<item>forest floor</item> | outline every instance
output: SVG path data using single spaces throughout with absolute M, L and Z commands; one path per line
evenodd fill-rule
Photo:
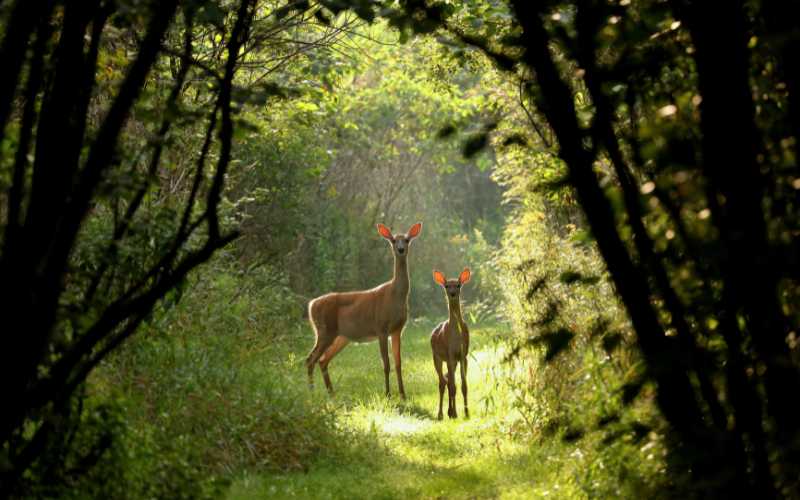
M 338 355 L 329 368 L 336 393 L 333 404 L 346 438 L 336 445 L 342 449 L 333 457 L 321 457 L 305 471 L 261 474 L 244 473 L 231 486 L 226 497 L 233 499 L 269 498 L 504 498 L 583 497 L 572 482 L 563 480 L 577 471 L 563 470 L 564 458 L 569 451 L 560 446 L 558 450 L 550 449 L 556 444 L 534 443 L 517 435 L 520 416 L 510 409 L 510 388 L 501 382 L 500 370 L 512 369 L 510 363 L 503 363 L 503 343 L 498 341 L 508 331 L 501 327 L 473 328 L 468 379 L 471 418 L 464 420 L 460 386 L 458 397 L 458 420 L 447 419 L 445 398 L 445 420 L 437 421 L 438 386 L 430 352 L 429 335 L 432 323 L 423 321 L 407 326 L 403 338 L 403 373 L 408 399 L 403 402 L 397 395 L 395 373 L 391 372 L 392 396 L 387 399 L 383 392 L 383 376 L 377 343 L 351 344 Z M 290 355 L 297 370 L 296 384 L 307 384 L 302 362 L 310 347 L 311 339 L 300 339 Z M 318 368 L 313 398 L 327 398 Z

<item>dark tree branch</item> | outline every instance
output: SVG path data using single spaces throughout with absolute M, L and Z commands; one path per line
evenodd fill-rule
M 548 37 L 537 9 L 523 0 L 512 0 L 511 4 L 523 30 L 520 38 L 526 49 L 522 60 L 534 70 L 541 91 L 538 106 L 544 113 L 558 138 L 560 155 L 569 168 L 569 181 L 575 188 L 614 283 L 627 309 L 637 333 L 637 339 L 652 374 L 659 386 L 658 397 L 659 406 L 679 434 L 689 443 L 698 444 L 704 442 L 698 432 L 703 427 L 701 414 L 694 398 L 692 387 L 685 373 L 675 373 L 670 369 L 675 347 L 670 345 L 650 302 L 652 294 L 646 281 L 632 261 L 617 231 L 612 210 L 599 185 L 593 170 L 593 154 L 582 146 L 584 134 L 578 124 L 573 97 L 568 85 L 562 81 L 549 50 Z
M 744 3 L 739 0 L 715 7 L 698 1 L 692 4 L 675 0 L 672 4 L 677 14 L 687 25 L 696 48 L 695 58 L 698 70 L 698 87 L 703 100 L 700 108 L 704 173 L 709 179 L 707 196 L 713 219 L 719 229 L 727 251 L 720 258 L 726 293 L 734 308 L 732 312 L 743 315 L 754 346 L 767 368 L 763 375 L 768 413 L 776 421 L 777 441 L 799 453 L 800 447 L 796 444 L 800 433 L 800 409 L 792 400 L 800 391 L 800 374 L 793 368 L 785 338 L 790 330 L 778 297 L 777 277 L 781 274 L 771 259 L 763 205 L 765 181 L 756 158 L 760 136 L 755 124 L 755 110 L 750 87 L 748 40 Z M 712 34 L 706 29 L 710 22 L 721 27 Z M 793 474 L 800 470 L 800 463 L 796 463 Z
M 520 79 L 518 86 L 519 90 L 519 101 L 520 105 L 527 116 L 530 124 L 533 128 L 547 149 L 551 149 L 555 146 L 550 139 L 545 135 L 544 131 L 538 123 L 530 109 L 525 105 L 525 100 L 530 92 L 526 92 L 526 86 L 530 86 L 530 83 L 526 83 L 524 80 Z
M 600 27 L 597 23 L 602 17 L 597 5 L 586 2 L 578 11 L 576 25 L 578 34 L 577 47 L 577 61 L 585 71 L 585 80 L 596 109 L 593 127 L 597 141 L 604 144 L 620 184 L 628 217 L 628 221 L 632 228 L 637 251 L 649 270 L 662 297 L 683 351 L 678 360 L 694 370 L 699 382 L 701 394 L 708 406 L 717 432 L 722 434 L 727 428 L 727 419 L 705 365 L 705 360 L 699 353 L 692 330 L 686 319 L 686 309 L 674 290 L 661 259 L 655 254 L 652 241 L 644 225 L 644 214 L 636 185 L 630 170 L 619 146 L 613 126 L 613 112 L 608 98 L 603 91 L 596 60 L 594 40 Z M 726 450 L 718 450 L 719 458 L 723 460 L 733 460 L 738 479 L 745 482 L 747 466 L 742 436 L 734 433 L 737 438 L 733 446 L 733 456 Z M 759 421 L 755 419 L 756 429 L 749 429 L 761 447 L 760 460 L 757 466 L 760 471 L 759 475 L 770 485 L 768 463 L 763 445 L 763 432 Z M 748 392 L 749 408 L 737 408 L 758 413 L 759 403 L 749 384 L 739 389 Z
M 47 42 L 53 30 L 45 18 L 44 22 L 40 22 L 37 31 L 33 54 L 29 66 L 19 137 L 13 170 L 12 184 L 9 191 L 7 204 L 8 218 L 3 241 L 3 258 L 11 258 L 9 252 L 18 247 L 16 244 L 20 229 L 23 205 L 26 191 L 26 175 L 29 165 L 28 157 L 37 114 L 36 107 L 37 97 L 42 85 L 43 75 L 44 55 Z
M 0 68 L 3 68 L 3 76 L 0 80 L 0 139 L 5 138 L 5 131 L 26 54 L 26 47 L 30 38 L 39 19 L 48 19 L 55 3 L 51 0 L 17 0 L 12 10 L 8 21 L 5 26 L 7 29 L 0 48 Z
M 83 46 L 86 27 L 96 12 L 95 22 L 102 24 L 107 16 L 103 8 L 95 12 L 83 10 L 90 4 L 72 3 L 66 10 L 59 44 L 54 55 L 57 69 L 54 84 L 72 86 L 53 88 L 40 115 L 40 132 L 36 135 L 37 153 L 34 168 L 34 186 L 25 226 L 26 238 L 18 243 L 21 249 L 3 255 L 3 283 L 19 283 L 21 289 L 2 288 L 2 303 L 21 321 L 27 322 L 28 332 L 22 344 L 12 353 L 4 348 L 2 368 L 8 397 L 19 402 L 37 377 L 36 370 L 57 319 L 58 302 L 62 291 L 67 259 L 102 173 L 110 163 L 119 134 L 128 112 L 141 91 L 145 78 L 157 55 L 161 37 L 170 23 L 177 3 L 173 2 L 159 2 L 159 9 L 154 13 L 146 40 L 122 86 L 99 132 L 84 169 L 82 179 L 72 192 L 67 209 L 59 210 L 59 199 L 47 200 L 42 198 L 43 190 L 51 188 L 61 190 L 72 187 L 72 183 L 58 178 L 48 178 L 46 182 L 62 184 L 48 187 L 43 177 L 36 183 L 37 170 L 41 173 L 59 164 L 68 175 L 71 169 L 69 154 L 75 162 L 81 150 L 86 116 L 73 116 L 73 103 L 78 109 L 82 106 L 79 95 L 88 98 L 91 89 L 86 88 Z M 5 442 L 23 420 L 31 407 L 21 404 L 4 412 L 0 420 L 0 442 Z M 64 119 L 77 119 L 78 131 L 70 128 Z M 20 262 L 8 262 L 7 255 L 20 255 Z M 64 129 L 53 128 L 54 123 L 64 123 Z M 57 112 L 66 107 L 63 117 Z M 91 51 L 87 58 L 93 64 Z M 48 212 L 42 208 L 47 203 Z
M 214 239 L 209 239 L 202 248 L 188 255 L 176 266 L 175 270 L 160 277 L 157 284 L 139 296 L 122 305 L 115 315 L 110 315 L 103 325 L 98 324 L 98 331 L 111 332 L 115 329 L 112 325 L 127 322 L 119 331 L 105 339 L 104 346 L 81 364 L 71 367 L 69 371 L 71 377 L 61 390 L 61 394 L 71 394 L 86 378 L 95 367 L 123 342 L 133 334 L 141 323 L 149 314 L 156 303 L 187 276 L 189 272 L 206 262 L 216 250 L 223 247 L 234 240 L 239 236 L 238 232 L 233 232 Z M 82 357 L 89 355 L 94 345 L 82 353 Z M 96 337 L 89 332 L 86 337 Z
M 52 256 L 48 266 L 51 275 L 61 275 L 69 252 L 72 247 L 81 223 L 87 212 L 91 198 L 105 171 L 111 163 L 118 137 L 132 107 L 141 92 L 146 78 L 159 52 L 161 41 L 177 9 L 177 0 L 168 0 L 157 3 L 158 8 L 153 12 L 147 32 L 136 59 L 131 66 L 109 111 L 99 130 L 68 206 L 62 222 L 59 226 Z
M 184 34 L 184 49 L 181 58 L 181 65 L 172 88 L 165 105 L 165 115 L 154 141 L 153 151 L 143 183 L 130 202 L 122 219 L 119 224 L 115 224 L 115 229 L 110 243 L 106 250 L 99 270 L 95 272 L 93 278 L 86 291 L 84 301 L 84 310 L 88 309 L 96 291 L 109 266 L 114 263 L 117 249 L 120 242 L 126 235 L 131 223 L 154 179 L 160 162 L 165 140 L 174 119 L 179 112 L 178 107 L 178 101 L 191 65 L 192 52 L 193 12 L 187 10 L 184 14 L 185 23 Z
M 237 14 L 236 21 L 229 40 L 228 49 L 228 58 L 226 63 L 224 76 L 220 91 L 221 128 L 219 133 L 220 151 L 217 169 L 208 194 L 208 203 L 206 209 L 206 214 L 208 222 L 209 236 L 212 240 L 219 237 L 219 226 L 217 210 L 221 195 L 225 174 L 230 161 L 233 131 L 233 126 L 231 104 L 231 96 L 235 71 L 240 48 L 246 39 L 252 17 L 248 12 L 255 7 L 254 0 L 241 0 Z

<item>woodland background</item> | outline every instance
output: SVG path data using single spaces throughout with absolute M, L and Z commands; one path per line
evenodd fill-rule
M 184 0 L 0 1 L 0 223 L 1 385 L 6 403 L 0 419 L 0 490 L 3 496 L 87 498 L 306 497 L 716 497 L 798 498 L 800 476 L 800 377 L 798 351 L 800 68 L 797 6 L 776 0 L 708 2 L 686 0 L 552 1 Z M 304 316 L 307 300 L 326 292 L 369 288 L 391 277 L 390 251 L 374 229 L 378 221 L 400 233 L 419 220 L 425 225 L 411 249 L 411 320 L 406 331 L 410 403 L 382 397 L 377 346 L 349 347 L 331 366 L 341 396 L 333 399 L 306 386 L 302 362 L 314 339 Z M 474 273 L 461 298 L 477 343 L 472 366 L 477 413 L 469 422 L 432 423 L 435 381 L 425 337 L 447 308 L 430 270 L 454 275 L 465 265 Z

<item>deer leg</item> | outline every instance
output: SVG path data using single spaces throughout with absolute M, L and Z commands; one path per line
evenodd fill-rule
M 442 372 L 442 365 L 443 361 L 434 353 L 433 358 L 435 368 L 438 376 L 439 398 L 439 406 L 437 419 L 442 421 L 443 417 L 443 413 L 442 409 L 443 405 L 443 398 L 445 387 L 447 383 L 445 377 Z
M 319 346 L 319 333 L 316 327 L 311 320 L 312 329 L 315 335 L 315 341 L 314 345 L 312 349 L 309 353 L 305 361 L 306 366 L 308 370 L 309 386 L 313 389 L 313 364 L 310 363 L 312 359 Z
M 308 379 L 309 387 L 313 389 L 314 385 L 313 376 L 313 369 L 314 365 L 311 361 L 314 357 L 319 345 L 319 340 L 317 339 L 314 346 L 309 354 L 306 359 L 305 363 L 307 368 L 308 374 Z
M 467 389 L 467 358 L 465 354 L 461 360 L 461 390 L 463 398 L 464 412 L 465 418 L 469 418 L 468 404 L 467 397 L 468 390 Z
M 448 416 L 451 418 L 457 418 L 456 403 L 455 371 L 455 361 L 448 358 L 447 365 L 448 371 L 447 378 L 449 402 L 448 403 Z
M 389 374 L 390 368 L 388 352 L 388 338 L 385 334 L 378 336 L 380 348 L 381 355 L 383 363 L 385 379 L 385 385 L 386 395 L 389 396 L 390 395 Z
M 329 393 L 333 394 L 333 390 L 327 368 L 332 359 L 350 342 L 346 337 L 341 336 L 337 336 L 329 347 L 325 350 L 323 355 L 320 357 L 319 362 L 320 367 L 326 387 Z
M 331 337 L 318 330 L 317 333 L 317 337 L 315 345 L 311 352 L 308 356 L 306 360 L 307 369 L 308 371 L 309 384 L 313 389 L 313 371 L 316 364 L 327 349 L 331 344 L 335 336 Z
M 401 338 L 402 328 L 391 335 L 391 344 L 393 353 L 394 361 L 398 384 L 399 393 L 402 399 L 405 399 L 405 392 L 402 377 L 401 354 Z

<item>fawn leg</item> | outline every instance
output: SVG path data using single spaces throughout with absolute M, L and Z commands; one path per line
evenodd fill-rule
M 442 367 L 443 361 L 439 358 L 438 358 L 434 352 L 433 359 L 435 368 L 438 376 L 439 398 L 439 406 L 437 419 L 442 421 L 443 417 L 443 410 L 442 412 L 444 390 L 447 383 L 444 376 L 442 372 Z
M 455 371 L 455 361 L 448 359 L 447 362 L 447 372 L 448 370 L 447 378 L 449 402 L 448 405 L 448 416 L 451 418 L 457 418 L 456 403 Z
M 401 343 L 401 338 L 402 328 L 391 334 L 391 345 L 393 353 L 394 361 L 398 384 L 399 393 L 402 399 L 405 399 L 405 392 L 402 378 Z
M 468 402 L 467 397 L 468 390 L 467 389 L 467 359 L 466 355 L 463 355 L 461 361 L 461 390 L 463 398 L 464 412 L 465 418 L 469 418 Z
M 389 396 L 390 394 L 389 377 L 390 366 L 389 362 L 388 349 L 388 337 L 385 335 L 379 335 L 378 339 L 379 341 L 381 355 L 383 363 L 385 379 L 385 385 L 386 395 Z

